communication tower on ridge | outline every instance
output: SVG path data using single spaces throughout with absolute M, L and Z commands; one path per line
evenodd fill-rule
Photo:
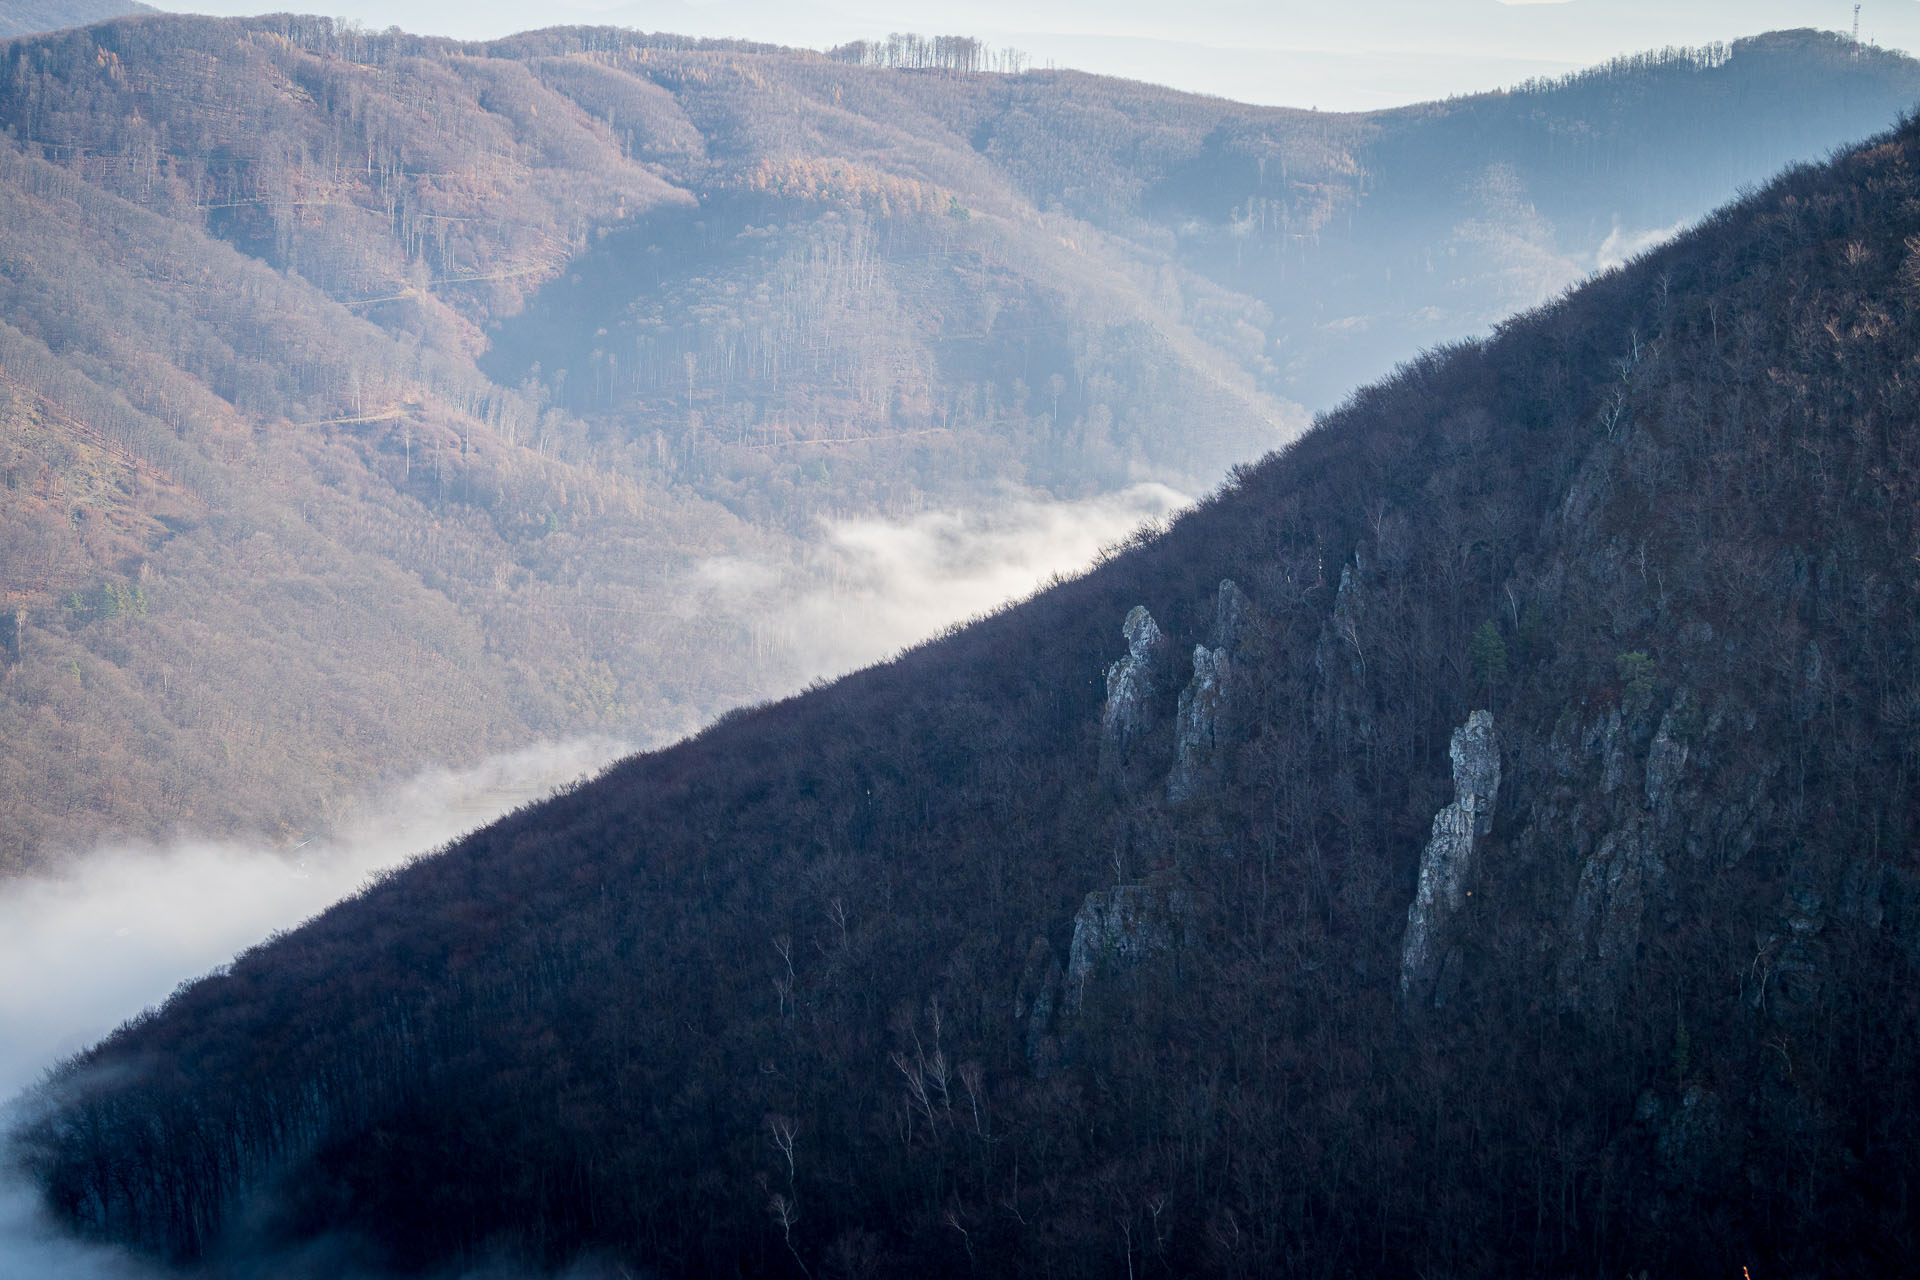
M 1853 56 L 1858 56 L 1859 50 L 1859 35 L 1861 4 L 1857 3 L 1853 6 L 1852 51 Z

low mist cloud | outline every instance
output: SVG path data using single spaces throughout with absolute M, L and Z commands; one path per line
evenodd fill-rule
M 280 929 L 293 927 L 356 889 L 372 874 L 440 845 L 608 764 L 634 748 L 627 743 L 598 739 L 530 747 L 463 770 L 429 770 L 357 807 L 349 827 L 288 851 L 246 842 L 181 841 L 167 847 L 113 846 L 68 860 L 61 871 L 0 885 L 0 970 L 15 979 L 0 986 L 0 1103 L 171 991 Z M 832 522 L 798 562 L 775 565 L 734 558 L 705 561 L 689 576 L 687 606 L 732 619 L 752 638 L 770 695 L 864 666 L 1087 566 L 1100 550 L 1190 504 L 1190 497 L 1162 484 L 1144 484 L 1080 502 L 1018 497 L 980 510 L 927 512 L 902 520 L 865 518 Z M 0 1167 L 0 1275 L 57 1280 L 158 1280 L 167 1274 L 117 1250 L 74 1241 L 49 1224 L 30 1189 Z
M 142 1267 L 120 1251 L 83 1244 L 60 1236 L 45 1220 L 30 1190 L 7 1172 L 0 1172 L 0 1274 L 10 1278 L 43 1277 L 47 1280 L 139 1280 L 158 1274 Z
M 108 847 L 66 861 L 62 871 L 0 886 L 0 1000 L 0 1103 L 13 1097 L 59 1060 L 89 1045 L 172 990 L 281 928 L 293 927 L 360 887 L 368 876 L 447 842 L 581 777 L 593 775 L 630 750 L 630 744 L 599 738 L 538 745 L 488 759 L 469 769 L 429 769 L 359 805 L 349 828 L 289 851 L 241 842 L 181 842 L 159 849 L 135 845 Z M 0 1166 L 0 1277 L 42 1280 L 145 1280 L 166 1274 L 117 1250 L 74 1241 L 48 1224 L 31 1190 Z
M 277 929 L 292 927 L 359 887 L 370 875 L 446 842 L 614 761 L 634 746 L 606 738 L 532 746 L 465 769 L 429 769 L 357 806 L 349 827 L 289 850 L 241 841 L 109 846 L 56 863 L 58 870 L 0 885 L 0 971 L 17 979 L 0 985 L 0 1099 L 11 1097 L 51 1065 Z M 952 624 L 1029 593 L 1055 575 L 1084 568 L 1102 547 L 1188 503 L 1187 497 L 1163 485 L 1141 484 L 1119 493 L 1078 502 L 1016 501 L 978 512 L 930 512 L 905 520 L 858 519 L 830 524 L 806 564 L 781 570 L 744 561 L 709 561 L 696 573 L 698 591 L 760 635 L 789 687 L 877 661 Z
M 1160 483 L 1145 483 L 1078 502 L 1022 497 L 986 509 L 933 511 L 898 520 L 867 518 L 830 522 L 804 564 L 773 565 L 736 558 L 715 558 L 700 565 L 689 588 L 709 608 L 734 618 L 752 635 L 756 652 L 795 682 L 833 676 L 883 660 L 943 629 L 1028 595 L 1055 577 L 1084 569 L 1102 549 L 1122 540 L 1143 524 L 1164 519 L 1191 503 L 1191 497 Z
M 0 1099 L 31 1083 L 50 1065 L 101 1037 L 121 1021 L 162 1000 L 181 982 L 204 972 L 277 929 L 294 926 L 359 887 L 369 875 L 446 842 L 583 775 L 595 773 L 627 750 L 625 743 L 596 739 L 529 747 L 462 770 L 430 769 L 360 806 L 351 828 L 292 850 L 243 843 L 183 842 L 159 849 L 135 845 L 103 848 L 65 861 L 61 870 L 0 885 L 0 972 L 11 976 L 0 988 Z

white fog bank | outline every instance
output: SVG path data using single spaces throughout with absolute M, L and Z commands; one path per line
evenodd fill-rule
M 139 1011 L 164 999 L 178 984 L 219 965 L 278 929 L 291 928 L 357 889 L 373 874 L 470 831 L 579 777 L 595 774 L 630 748 L 605 738 L 529 747 L 462 770 L 430 769 L 361 806 L 352 828 L 285 852 L 260 843 L 183 841 L 158 849 L 136 845 L 108 846 L 66 861 L 59 871 L 0 884 L 0 972 L 10 976 L 0 987 L 0 1100 L 31 1084 L 48 1066 L 93 1042 Z
M 632 749 L 627 743 L 600 738 L 531 746 L 464 769 L 428 769 L 362 804 L 350 828 L 290 851 L 239 841 L 107 846 L 67 861 L 61 871 L 0 884 L 0 1046 L 0 1130 L 12 1129 L 11 1100 L 57 1062 L 94 1042 L 186 981 L 224 962 L 278 929 L 294 927 L 360 887 L 369 876 L 441 845 L 580 778 L 592 776 Z M 159 1280 L 171 1274 L 111 1248 L 76 1241 L 50 1224 L 31 1189 L 0 1161 L 0 1280 Z
M 880 662 L 952 625 L 980 616 L 1090 565 L 1103 548 L 1114 545 L 1143 525 L 1160 523 L 1191 504 L 1193 498 L 1163 484 L 1146 483 L 1076 502 L 1023 496 L 978 509 L 929 511 L 904 519 L 859 518 L 829 522 L 804 564 L 779 566 L 740 558 L 715 558 L 701 563 L 686 588 L 700 609 L 737 618 L 753 638 L 754 648 L 782 677 L 802 684 Z
M 108 845 L 55 863 L 58 869 L 0 884 L 0 1012 L 0 1103 L 172 991 L 278 930 L 292 928 L 360 887 L 371 875 L 439 846 L 611 763 L 635 745 L 602 737 L 528 747 L 465 769 L 429 769 L 357 806 L 350 826 L 287 851 L 251 841 L 182 840 L 160 848 L 139 844 Z M 1146 484 L 1076 503 L 1022 498 L 977 511 L 931 511 L 904 520 L 854 519 L 829 524 L 805 564 L 777 568 L 745 561 L 708 561 L 692 573 L 688 595 L 737 618 L 755 636 L 769 668 L 767 697 L 880 660 L 949 626 L 1031 593 L 1057 575 L 1082 570 L 1106 546 L 1188 504 L 1188 497 L 1164 485 Z
M 607 738 L 529 747 L 463 770 L 431 769 L 357 807 L 352 825 L 289 851 L 246 841 L 179 841 L 167 846 L 113 845 L 65 861 L 61 871 L 0 884 L 0 1027 L 0 1129 L 7 1103 L 50 1068 L 194 978 L 279 930 L 293 927 L 359 888 L 371 875 L 432 849 L 611 763 L 635 747 Z M 762 696 L 783 696 L 811 681 L 867 665 L 1088 566 L 1102 550 L 1190 505 L 1190 497 L 1162 484 L 1140 484 L 1118 493 L 1069 502 L 1019 495 L 977 510 L 927 512 L 903 519 L 861 518 L 830 522 L 798 562 L 775 565 L 737 559 L 705 561 L 688 575 L 686 608 L 729 616 L 750 636 L 765 672 Z M 0 1167 L 0 1280 L 157 1280 L 167 1274 L 116 1250 L 76 1242 L 50 1225 L 30 1190 Z

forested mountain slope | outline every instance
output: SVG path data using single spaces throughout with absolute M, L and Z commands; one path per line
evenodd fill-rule
M 1564 84 L 1368 117 L 1257 109 L 1064 72 L 1011 76 L 964 71 L 966 42 L 929 42 L 928 67 L 604 30 L 553 31 L 471 46 L 285 16 L 241 21 L 151 15 L 0 45 L 0 473 L 0 736 L 0 868 L 112 833 L 310 830 L 378 777 L 558 733 L 668 735 L 819 673 L 783 599 L 838 588 L 822 522 L 1086 497 L 1152 478 L 1194 490 L 1292 435 L 1348 378 L 1549 295 L 1595 263 L 1598 228 L 1664 226 L 1777 163 L 1883 127 L 1920 86 L 1914 62 L 1808 33 L 1620 65 Z
M 1167 530 L 1019 606 L 805 696 L 743 713 L 423 860 L 192 987 L 61 1070 L 19 1150 L 74 1229 L 246 1273 L 267 1251 L 321 1237 L 403 1270 L 498 1254 L 550 1263 L 588 1254 L 666 1274 L 1625 1274 L 1882 1275 L 1906 1265 L 1920 1149 L 1920 890 L 1915 619 L 1920 617 L 1920 127 L 1908 126 L 1822 168 L 1799 168 L 1634 264 L 1372 387 Z
M 764 147 L 748 133 L 714 133 L 735 154 L 719 162 L 664 88 L 586 58 L 496 57 L 426 41 L 337 46 L 329 26 L 283 28 L 166 17 L 0 48 L 0 117 L 9 125 L 0 340 L 8 496 L 4 804 L 7 860 L 118 828 L 153 832 L 312 824 L 377 774 L 559 733 L 681 733 L 724 707 L 804 680 L 750 608 L 710 601 L 701 563 L 732 559 L 803 583 L 818 519 L 992 498 L 1023 482 L 1029 452 L 1073 494 L 1150 473 L 1211 472 L 1280 438 L 1280 414 L 1212 352 L 1138 303 L 1112 271 L 1043 262 L 1068 252 L 1012 216 L 957 218 L 935 186 L 862 169 L 867 187 L 822 187 L 848 172 L 785 146 L 795 190 L 765 199 L 767 261 L 749 258 L 733 280 L 684 279 L 670 300 L 665 356 L 623 346 L 616 367 L 660 373 L 672 394 L 591 424 L 553 404 L 545 382 L 482 373 L 488 326 L 522 311 L 539 286 L 599 270 L 596 248 L 644 223 L 662 228 L 650 259 L 708 273 L 740 256 L 686 251 L 687 212 L 765 177 Z M 1158 379 L 1091 449 L 1052 440 L 1026 353 L 1037 345 L 1069 372 L 1074 334 L 1112 349 L 1079 352 L 1084 375 Z M 691 81 L 751 72 L 756 54 L 682 51 Z M 562 350 L 586 390 L 615 370 L 588 342 Z M 922 339 L 945 324 L 960 373 L 934 368 Z M 543 73 L 622 121 L 620 134 L 538 79 Z M 735 352 L 770 389 L 729 397 Z M 1144 416 L 1178 401 L 1189 407 L 1142 444 Z M 751 124 L 760 102 L 750 81 L 723 95 Z M 680 157 L 684 174 L 628 150 Z

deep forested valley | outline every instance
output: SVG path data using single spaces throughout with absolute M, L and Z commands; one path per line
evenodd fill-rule
M 1541 299 L 1783 165 L 1886 126 L 1920 88 L 1916 63 L 1809 31 L 1625 61 L 1569 80 L 1366 116 L 1253 108 L 1066 72 L 979 70 L 966 42 L 927 42 L 928 58 L 815 53 L 604 30 L 561 30 L 473 46 L 297 17 L 227 20 L 150 15 L 0 45 L 0 738 L 0 872 L 14 873 L 105 836 L 256 831 L 286 841 L 329 825 L 376 780 L 549 736 L 597 732 L 657 741 L 846 665 L 796 599 L 836 599 L 847 585 L 833 530 L 1107 496 L 1145 479 L 1193 493 L 1298 432 L 1363 378 Z
M 1920 635 L 1920 126 L 1908 124 L 1820 167 L 1797 167 L 1645 257 L 1370 386 L 1162 532 L 1146 532 L 1086 574 L 879 666 L 720 723 L 397 872 L 303 928 L 267 942 L 73 1061 L 40 1092 L 20 1153 L 73 1229 L 232 1274 L 256 1274 L 283 1250 L 415 1272 L 496 1259 L 676 1275 L 1892 1275 L 1908 1265 L 1920 1155 L 1920 808 Z

